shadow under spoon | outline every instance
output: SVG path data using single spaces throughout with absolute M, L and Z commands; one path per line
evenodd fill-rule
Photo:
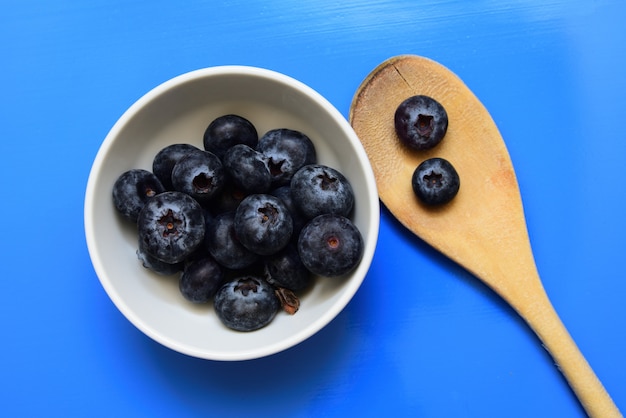
M 405 227 L 480 279 L 515 309 L 537 335 L 553 358 L 589 416 L 594 417 L 622 417 L 620 412 L 578 348 L 555 311 L 541 283 L 530 244 L 520 193 L 514 169 L 503 139 L 485 107 L 459 78 L 444 66 L 426 58 L 412 55 L 391 57 L 372 71 L 358 88 L 351 105 L 349 120 L 364 146 L 373 167 L 381 201 Z M 406 98 L 418 94 L 430 96 L 441 103 L 448 113 L 449 125 L 445 138 L 437 147 L 424 152 L 408 150 L 397 139 L 393 122 L 396 108 Z M 451 162 L 462 180 L 458 195 L 448 204 L 435 208 L 424 206 L 414 196 L 410 179 L 419 162 L 432 157 L 442 157 Z

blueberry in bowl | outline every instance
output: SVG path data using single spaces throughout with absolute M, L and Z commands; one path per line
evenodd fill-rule
M 348 218 L 332 213 L 328 213 L 316 217 L 306 225 L 299 236 L 298 249 L 303 264 L 309 271 L 325 277 L 334 277 L 344 275 L 354 269 L 360 261 L 363 253 L 363 239 L 359 230 Z
M 259 255 L 251 251 L 242 244 L 237 236 L 234 226 L 235 211 L 227 211 L 219 214 L 212 219 L 207 225 L 205 229 L 205 236 L 204 240 L 206 248 L 209 254 L 215 259 L 226 269 L 237 270 L 243 269 L 248 267 L 259 261 Z
M 176 162 L 172 169 L 171 176 L 172 185 L 174 190 L 185 193 L 189 195 L 200 203 L 205 204 L 220 193 L 226 182 L 226 174 L 221 160 L 213 153 L 206 151 L 198 150 L 187 154 Z
M 349 216 L 353 208 L 355 198 L 351 183 L 341 172 L 334 168 L 319 164 L 311 164 L 302 167 L 293 176 L 290 183 L 292 197 L 296 206 L 304 216 L 310 219 L 326 213 L 338 214 L 344 216 Z
M 203 257 L 198 257 L 187 263 L 182 273 L 179 278 L 179 290 L 184 298 L 193 303 L 206 303 L 211 301 L 224 281 L 224 273 L 219 263 L 214 260 L 211 256 L 205 254 Z
M 264 193 L 270 190 L 272 179 L 267 157 L 261 152 L 245 144 L 236 144 L 228 149 L 223 156 L 222 161 L 226 172 L 230 177 L 234 186 L 246 193 Z
M 215 309 L 219 317 L 228 327 L 237 331 L 252 331 L 263 327 L 273 320 L 279 309 L 279 300 L 270 284 L 263 277 L 253 276 L 244 276 L 232 280 L 223 285 L 217 292 L 215 299 Z
M 234 222 L 234 229 L 239 240 L 248 250 L 260 255 L 272 255 L 283 249 L 291 241 L 293 230 L 293 222 L 286 205 L 277 197 L 267 194 L 252 194 L 242 200 L 235 213 Z
M 199 203 L 190 196 L 180 192 L 163 192 L 150 199 L 144 206 L 139 214 L 137 221 L 138 237 L 142 245 L 142 249 L 152 256 L 165 263 L 174 264 L 182 262 L 192 255 L 204 241 L 205 229 L 205 222 L 203 210 Z
M 317 162 L 317 153 L 314 144 L 306 134 L 297 130 L 282 128 L 277 128 L 269 131 L 262 136 L 259 141 L 258 148 L 268 159 L 268 164 L 272 178 L 272 183 L 276 186 L 280 186 L 289 184 L 294 174 L 302 167 L 309 164 L 313 164 Z
M 260 68 L 241 66 L 220 66 L 193 71 L 166 81 L 147 93 L 122 114 L 106 136 L 94 160 L 85 192 L 84 221 L 87 245 L 95 273 L 111 301 L 132 324 L 156 342 L 183 354 L 210 360 L 235 361 L 264 357 L 287 349 L 306 340 L 320 330 L 345 308 L 364 280 L 374 254 L 379 228 L 379 200 L 372 169 L 360 141 L 343 115 L 313 89 L 288 76 Z M 225 182 L 214 195 L 198 201 L 199 207 L 178 214 L 174 208 L 148 216 L 150 225 L 162 222 L 161 237 L 138 241 L 138 224 L 119 213 L 112 199 L 113 185 L 124 171 L 139 169 L 155 172 L 165 190 L 158 190 L 142 204 L 146 205 L 162 194 L 181 193 L 171 182 L 175 164 L 197 150 L 209 152 L 222 160 L 228 148 L 241 143 L 260 154 L 246 152 L 252 164 L 265 158 L 273 178 L 266 196 L 283 196 L 286 186 L 293 195 L 290 179 L 302 165 L 317 164 L 333 168 L 344 175 L 353 190 L 354 201 L 348 217 L 361 233 L 363 243 L 360 259 L 353 269 L 337 277 L 325 277 L 313 273 L 305 274 L 295 283 L 290 283 L 275 273 L 273 278 L 267 275 L 271 265 L 252 260 L 259 256 L 266 262 L 270 256 L 275 266 L 286 265 L 299 270 L 299 261 L 284 254 L 297 248 L 297 238 L 292 235 L 286 243 L 272 244 L 282 248 L 272 255 L 256 255 L 246 262 L 253 271 L 240 274 L 219 264 L 207 247 L 207 232 L 226 206 L 232 211 L 251 193 L 234 186 L 224 166 Z M 238 291 L 251 293 L 255 280 L 260 283 L 257 288 L 290 286 L 307 288 L 301 295 L 299 310 L 292 316 L 278 309 L 268 323 L 252 331 L 239 331 L 229 328 L 215 311 L 215 300 L 222 285 L 244 278 Z M 187 215 L 199 236 L 190 233 L 183 241 L 187 244 L 174 251 L 168 250 L 163 236 L 185 235 Z M 281 153 L 292 140 L 304 145 L 309 143 L 295 132 L 306 136 L 316 151 L 302 154 Z M 277 146 L 259 144 L 264 135 L 280 128 L 288 139 Z M 222 126 L 217 138 L 207 134 L 209 125 L 217 119 Z M 228 139 L 229 131 L 248 131 L 244 139 Z M 311 221 L 298 214 L 291 219 L 298 219 L 297 232 Z M 208 271 L 213 279 L 204 282 L 198 278 L 198 271 Z M 268 296 L 267 312 L 273 311 L 275 299 Z M 208 187 L 209 171 L 199 185 Z M 239 115 L 242 119 L 224 119 L 224 115 Z M 188 144 L 173 147 L 156 158 L 161 151 L 176 144 Z M 179 253 L 186 254 L 185 261 L 180 262 Z M 293 201 L 286 208 L 293 212 Z M 185 282 L 179 281 L 186 270 Z M 121 346 L 124 341 L 110 341 Z M 217 204 L 224 201 L 232 202 L 227 205 Z M 242 118 L 254 127 L 255 133 Z M 165 252 L 157 250 L 164 244 Z
M 232 146 L 240 144 L 246 145 L 254 149 L 258 142 L 258 134 L 255 125 L 251 123 L 248 119 L 237 114 L 226 114 L 217 117 L 210 122 L 204 133 L 202 142 L 204 149 L 215 154 L 221 158 Z
M 130 169 L 121 174 L 115 182 L 112 191 L 113 202 L 120 214 L 130 220 L 136 223 L 139 214 L 148 200 L 156 195 L 165 191 L 165 188 L 157 176 L 153 173 L 147 170 L 141 169 Z
M 174 190 L 172 183 L 172 172 L 176 163 L 190 152 L 199 150 L 201 149 L 191 144 L 183 143 L 175 143 L 166 146 L 156 154 L 152 162 L 152 172 L 160 181 L 166 190 Z

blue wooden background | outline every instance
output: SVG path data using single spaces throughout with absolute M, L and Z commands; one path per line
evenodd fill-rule
M 221 363 L 190 358 L 160 346 L 138 331 L 114 307 L 95 276 L 86 247 L 83 226 L 83 198 L 91 163 L 110 127 L 135 100 L 172 76 L 203 67 L 227 64 L 254 65 L 279 71 L 305 82 L 328 98 L 347 117 L 351 98 L 363 78 L 380 62 L 396 54 L 418 54 L 437 60 L 457 73 L 489 109 L 505 139 L 517 171 L 535 255 L 546 289 L 566 325 L 622 411 L 626 409 L 626 186 L 624 176 L 626 164 L 626 2 L 619 0 L 392 0 L 150 1 L 4 0 L 0 2 L 0 220 L 2 264 L 0 282 L 0 412 L 7 417 L 316 417 L 581 417 L 585 413 L 535 336 L 516 314 L 474 278 L 408 233 L 383 208 L 379 244 L 370 272 L 353 301 L 326 329 L 294 348 L 268 358 L 240 363 Z

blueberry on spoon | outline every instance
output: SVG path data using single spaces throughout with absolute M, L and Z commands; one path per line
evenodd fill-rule
M 447 131 L 448 123 L 448 119 L 447 112 L 441 104 L 429 96 L 421 95 L 416 95 L 408 98 L 399 105 L 394 116 L 394 121 L 395 129 L 399 139 L 408 147 L 417 150 L 424 150 L 432 148 L 441 142 Z

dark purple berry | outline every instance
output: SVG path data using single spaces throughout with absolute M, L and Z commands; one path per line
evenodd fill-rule
M 363 239 L 359 230 L 349 219 L 339 215 L 331 214 L 317 216 L 302 229 L 298 242 L 298 249 L 302 262 L 312 273 L 328 277 L 340 276 L 349 273 L 359 264 L 363 254 Z
M 302 167 L 293 177 L 291 183 L 291 192 L 295 204 L 304 215 L 309 219 L 322 214 L 331 213 L 346 216 L 350 214 L 354 205 L 354 193 L 351 184 L 344 175 L 337 170 L 323 165 L 313 164 Z
M 292 195 L 290 186 L 281 186 L 271 191 L 270 194 L 279 198 L 285 205 L 289 211 L 293 222 L 293 227 L 292 238 L 296 241 L 301 230 L 308 220 L 301 212 L 294 202 Z
M 132 169 L 125 172 L 117 178 L 113 186 L 112 192 L 114 205 L 119 213 L 132 222 L 136 222 L 139 213 L 147 201 L 156 195 L 166 190 L 157 177 L 152 173 L 146 170 L 140 169 Z
M 219 289 L 214 298 L 214 306 L 218 317 L 224 325 L 234 330 L 245 332 L 259 329 L 270 323 L 274 318 L 280 307 L 280 303 L 272 286 L 263 279 L 255 276 L 244 276 L 226 283 Z
M 142 250 L 161 261 L 166 263 L 173 264 L 181 262 L 194 253 L 204 240 L 205 224 L 203 210 L 197 201 L 184 193 L 176 192 L 164 192 L 149 200 L 141 211 L 138 218 L 138 232 Z
M 186 266 L 179 280 L 179 289 L 184 298 L 189 301 L 195 303 L 204 303 L 208 302 L 212 299 L 223 282 L 224 275 L 220 266 L 217 262 L 210 257 L 202 257 L 189 262 Z
M 182 262 L 172 264 L 163 262 L 155 257 L 146 252 L 143 248 L 142 242 L 143 241 L 139 240 L 139 244 L 136 253 L 138 258 L 141 262 L 144 268 L 146 268 L 157 274 L 167 276 L 176 274 L 181 272 L 184 268 L 184 263 Z
M 214 119 L 207 128 L 204 134 L 203 141 L 204 149 L 213 153 L 221 159 L 229 148 L 237 144 L 244 144 L 256 149 L 258 142 L 258 134 L 253 124 L 248 120 L 241 116 L 232 114 L 227 114 Z
M 410 97 L 401 103 L 396 110 L 394 118 L 395 129 L 398 136 L 402 143 L 411 148 L 417 150 L 424 150 L 432 148 L 441 142 L 446 133 L 448 125 L 448 117 L 444 108 L 441 104 L 430 97 L 422 95 L 418 95 Z
M 272 178 L 267 164 L 267 160 L 264 155 L 244 144 L 237 144 L 229 149 L 224 155 L 222 159 L 224 167 L 234 185 L 245 192 L 252 193 L 264 193 L 269 190 L 272 182 Z
M 291 238 L 293 227 L 292 219 L 287 208 L 279 198 L 268 194 L 254 194 L 245 198 L 240 204 L 235 213 L 234 226 L 239 241 L 252 252 L 262 255 L 268 255 L 273 254 L 285 247 Z
M 316 149 L 310 138 L 300 131 L 282 128 L 269 131 L 259 139 L 257 150 L 266 156 L 270 172 L 272 176 L 272 183 L 274 187 L 288 184 L 296 171 L 305 165 L 317 163 Z
M 243 246 L 237 238 L 234 226 L 234 212 L 225 212 L 215 216 L 207 225 L 207 229 L 205 235 L 205 244 L 208 251 L 215 259 L 219 263 L 223 266 L 229 269 L 241 269 L 250 266 L 258 260 L 259 256 Z
M 207 203 L 221 192 L 226 182 L 225 173 L 220 159 L 215 155 L 209 152 L 199 150 L 188 154 L 177 162 L 172 171 L 172 183 L 175 190 L 187 194 L 203 204 Z
M 295 245 L 290 244 L 279 252 L 266 258 L 265 263 L 267 276 L 267 280 L 272 286 L 286 288 L 293 291 L 299 291 L 309 286 L 312 282 L 312 277 L 310 272 L 301 261 L 300 256 Z
M 191 152 L 200 150 L 199 148 L 190 144 L 182 143 L 178 143 L 167 146 L 160 150 L 153 159 L 152 171 L 159 179 L 165 188 L 170 191 L 174 190 L 172 183 L 171 176 L 174 165 L 182 158 Z
M 412 187 L 415 194 L 422 202 L 428 205 L 442 205 L 452 200 L 456 195 L 460 186 L 460 179 L 458 173 L 450 162 L 442 158 L 432 158 L 424 161 L 415 169 L 412 178 Z

